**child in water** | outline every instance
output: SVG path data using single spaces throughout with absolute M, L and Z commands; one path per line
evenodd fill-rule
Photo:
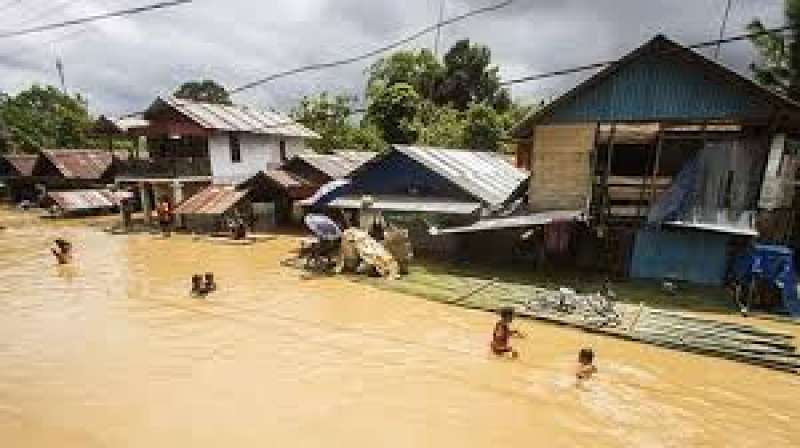
M 211 272 L 206 272 L 204 278 L 204 285 L 206 292 L 212 292 L 214 291 L 218 288 L 214 279 L 214 274 Z
M 68 263 L 72 260 L 71 249 L 71 243 L 63 239 L 55 239 L 56 248 L 51 248 L 51 251 L 55 257 L 58 263 L 63 265 Z
M 502 356 L 509 353 L 512 358 L 518 358 L 518 352 L 511 347 L 509 341 L 512 336 L 522 337 L 521 333 L 510 328 L 510 324 L 513 320 L 514 308 L 507 307 L 500 309 L 500 319 L 496 324 L 493 333 L 492 340 L 490 346 L 492 353 L 498 356 Z
M 597 371 L 597 369 L 593 363 L 594 359 L 594 351 L 590 348 L 584 348 L 580 350 L 578 357 L 578 365 L 576 369 L 576 378 L 579 385 L 584 381 L 589 380 Z
M 208 292 L 204 283 L 204 280 L 202 276 L 198 274 L 194 274 L 192 277 L 192 290 L 191 288 L 192 295 L 199 297 L 205 296 Z

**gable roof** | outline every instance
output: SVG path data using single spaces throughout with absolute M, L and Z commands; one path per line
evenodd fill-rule
M 32 175 L 34 166 L 38 157 L 36 154 L 6 154 L 0 157 L 0 165 L 4 165 L 4 168 L 0 169 L 0 175 L 4 176 L 19 177 L 28 177 Z
M 375 157 L 377 153 L 365 151 L 335 151 L 329 154 L 313 153 L 305 153 L 297 154 L 294 158 L 301 160 L 332 179 L 338 179 L 346 177 L 352 172 L 365 163 Z
M 405 145 L 393 145 L 390 151 L 385 152 L 362 165 L 351 174 L 352 178 L 390 156 L 393 152 L 400 153 L 430 170 L 451 183 L 472 197 L 490 206 L 499 206 L 505 204 L 526 182 L 529 177 L 528 173 L 515 167 L 501 155 L 493 152 Z
M 211 185 L 193 195 L 182 202 L 175 209 L 175 214 L 188 214 L 219 215 L 223 214 L 240 202 L 248 194 L 248 190 L 237 190 L 233 185 Z
M 64 178 L 71 179 L 97 180 L 102 178 L 112 166 L 113 160 L 112 154 L 104 150 L 41 150 L 42 158 L 37 163 L 44 161 L 49 162 Z
M 710 120 L 768 118 L 779 110 L 800 116 L 800 104 L 778 94 L 684 46 L 678 44 L 662 35 L 658 35 L 646 43 L 576 86 L 544 107 L 531 113 L 512 129 L 511 136 L 518 138 L 527 138 L 537 124 L 553 122 L 630 121 L 687 120 Z
M 204 129 L 234 132 L 245 132 L 259 134 L 306 138 L 319 138 L 318 134 L 284 115 L 274 112 L 254 109 L 243 105 L 226 105 L 200 102 L 168 96 L 166 97 L 158 97 L 145 112 L 144 118 L 148 119 L 161 109 L 168 108 L 174 110 Z

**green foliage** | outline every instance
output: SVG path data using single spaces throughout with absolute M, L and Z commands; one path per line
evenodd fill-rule
M 227 105 L 232 104 L 228 91 L 220 84 L 212 80 L 204 80 L 200 81 L 191 81 L 185 82 L 172 94 L 177 98 L 189 99 L 194 101 Z
M 405 83 L 397 83 L 381 88 L 374 93 L 367 112 L 367 122 L 376 126 L 380 130 L 384 140 L 391 143 L 412 143 L 416 141 L 417 135 L 413 122 L 421 106 L 421 98 L 412 85 Z
M 748 32 L 761 34 L 750 39 L 760 56 L 760 60 L 750 65 L 757 82 L 790 98 L 800 101 L 800 0 L 785 0 L 785 12 L 787 25 L 793 27 L 787 32 L 767 32 L 767 28 L 761 21 L 757 19 L 750 23 L 747 28 Z
M 318 152 L 328 152 L 339 149 L 359 149 L 376 151 L 382 149 L 385 145 L 377 128 L 367 124 L 360 126 L 353 124 L 351 118 L 356 98 L 345 95 L 330 96 L 326 91 L 316 96 L 304 97 L 291 113 L 293 119 L 318 133 L 321 138 L 309 142 L 310 146 Z
M 504 121 L 502 115 L 493 108 L 484 103 L 478 103 L 470 106 L 466 113 L 464 139 L 464 146 L 471 149 L 496 151 L 500 149 L 500 140 L 505 130 Z
M 421 107 L 420 113 L 418 113 L 414 120 L 414 125 L 417 135 L 417 143 L 428 146 L 433 146 L 449 148 L 461 148 L 464 140 L 465 122 L 462 113 L 452 108 L 445 106 L 440 107 L 427 100 Z
M 84 100 L 78 95 L 73 97 L 65 94 L 53 86 L 34 85 L 29 89 L 21 92 L 14 96 L 1 95 L 0 100 L 0 152 L 14 150 L 32 152 L 42 148 L 77 148 L 89 146 L 90 140 L 88 136 L 92 123 Z
M 395 84 L 401 83 L 410 84 L 421 97 L 429 98 L 434 94 L 443 74 L 444 68 L 440 62 L 427 48 L 415 51 L 399 51 L 381 59 L 370 67 L 368 71 L 367 94 L 367 99 L 373 99 L 386 88 Z
M 449 104 L 461 111 L 465 111 L 474 103 L 487 103 L 500 112 L 507 111 L 511 104 L 510 94 L 507 90 L 501 87 L 497 67 L 491 65 L 491 52 L 487 46 L 476 44 L 471 44 L 468 38 L 457 42 L 444 56 L 444 73 L 437 91 L 437 101 L 441 104 Z

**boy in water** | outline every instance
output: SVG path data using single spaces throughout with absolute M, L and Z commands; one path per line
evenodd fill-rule
M 58 264 L 68 264 L 72 260 L 71 249 L 71 243 L 63 239 L 55 239 L 56 248 L 51 248 L 51 251 L 56 258 Z
M 597 369 L 593 363 L 594 357 L 594 351 L 590 348 L 584 348 L 580 350 L 578 358 L 578 365 L 576 369 L 576 379 L 580 385 L 583 381 L 589 380 L 597 370 Z
M 508 353 L 513 358 L 518 358 L 518 352 L 510 346 L 509 341 L 512 336 L 521 337 L 521 333 L 510 328 L 510 324 L 513 320 L 514 308 L 507 307 L 500 309 L 500 319 L 496 324 L 493 333 L 492 340 L 490 346 L 492 353 L 498 356 L 502 356 Z

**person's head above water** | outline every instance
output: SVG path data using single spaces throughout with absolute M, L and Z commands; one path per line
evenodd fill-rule
M 55 240 L 55 243 L 61 251 L 68 251 L 71 247 L 71 243 L 70 243 L 64 239 L 59 238 Z
M 499 314 L 502 320 L 506 322 L 510 322 L 513 320 L 514 316 L 514 309 L 511 307 L 504 307 L 499 310 Z
M 593 363 L 594 355 L 594 351 L 590 348 L 584 348 L 580 350 L 578 358 L 579 363 L 586 365 Z

